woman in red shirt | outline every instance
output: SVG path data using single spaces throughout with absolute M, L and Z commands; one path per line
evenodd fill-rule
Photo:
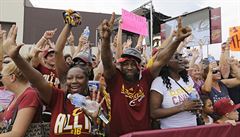
M 5 111 L 4 113 L 3 120 L 4 125 L 12 124 L 12 129 L 8 132 L 0 135 L 0 137 L 11 136 L 24 136 L 27 130 L 31 123 L 35 123 L 40 122 L 40 117 L 42 110 L 41 102 L 36 91 L 31 86 L 29 82 L 22 73 L 13 62 L 10 63 L 4 66 L 2 72 L 1 71 L 2 79 L 1 79 L 3 84 L 6 89 L 15 93 L 15 97 L 8 107 Z M 13 125 L 12 123 L 14 120 Z
M 98 111 L 91 113 L 86 109 L 76 108 L 67 97 L 67 93 L 76 93 L 80 94 L 84 96 L 89 96 L 88 87 L 88 71 L 80 66 L 76 67 L 76 66 L 69 69 L 67 73 L 66 84 L 64 88 L 65 91 L 56 88 L 49 85 L 46 81 L 42 76 L 41 73 L 36 70 L 19 55 L 20 46 L 17 46 L 15 41 L 17 32 L 17 28 L 14 24 L 10 30 L 7 38 L 3 47 L 4 52 L 9 55 L 31 83 L 32 85 L 38 89 L 41 100 L 48 106 L 52 114 L 51 122 L 50 127 L 50 137 L 59 137 L 57 136 L 66 137 L 76 137 L 74 136 L 88 137 L 93 136 L 91 133 L 91 122 L 94 122 L 98 114 Z M 99 101 L 99 95 L 94 97 L 93 96 L 93 100 Z M 63 31 L 68 27 L 72 26 L 66 25 L 63 30 Z M 99 108 L 102 102 L 96 106 Z

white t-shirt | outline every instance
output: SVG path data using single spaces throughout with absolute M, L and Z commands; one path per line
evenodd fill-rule
M 161 77 L 157 77 L 152 83 L 151 88 L 151 90 L 154 90 L 158 92 L 163 95 L 162 109 L 163 108 L 170 108 L 182 104 L 184 100 L 188 98 L 188 96 L 186 92 L 172 79 L 169 77 L 171 85 L 172 88 L 170 90 L 165 87 L 167 86 L 163 84 L 163 81 Z M 160 124 L 162 129 L 169 128 L 185 127 L 192 126 L 196 126 L 197 124 L 196 119 L 196 115 L 188 111 L 184 111 L 186 112 L 181 112 L 171 116 L 164 118 L 160 119 Z M 188 91 L 188 93 L 194 92 L 198 95 L 197 91 L 195 90 L 193 86 L 194 84 L 191 78 L 189 76 L 189 82 L 186 84 L 181 77 L 180 80 L 177 81 L 184 89 Z

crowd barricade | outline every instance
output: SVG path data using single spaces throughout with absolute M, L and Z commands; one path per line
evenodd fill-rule
M 168 129 L 151 130 L 134 132 L 123 135 L 120 137 L 240 137 L 240 122 L 238 122 L 236 126 L 233 126 L 229 124 L 220 125 L 220 124 L 205 125 L 201 126 L 191 127 L 182 128 Z

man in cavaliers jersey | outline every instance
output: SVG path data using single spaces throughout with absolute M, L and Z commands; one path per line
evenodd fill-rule
M 191 34 L 191 30 L 185 28 L 179 27 L 176 35 L 175 40 L 171 41 L 167 46 L 158 53 L 156 58 L 154 61 L 152 66 L 140 72 L 141 55 L 136 49 L 132 48 L 127 49 L 121 56 L 121 57 L 118 61 L 120 64 L 120 70 L 113 64 L 112 57 L 112 53 L 110 47 L 110 38 L 114 21 L 115 14 L 113 13 L 110 21 L 106 20 L 103 21 L 99 28 L 100 36 L 102 39 L 102 46 L 101 54 L 104 70 L 104 75 L 106 82 L 107 86 L 107 90 L 110 94 L 111 102 L 112 118 L 110 124 L 110 137 L 117 137 L 123 134 L 135 131 L 146 130 L 150 129 L 149 97 L 151 84 L 153 79 L 158 75 L 161 69 L 170 59 L 176 50 L 181 41 L 183 40 Z

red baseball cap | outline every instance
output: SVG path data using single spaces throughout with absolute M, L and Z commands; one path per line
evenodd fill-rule
M 46 58 L 48 54 L 53 52 L 53 54 L 55 50 L 51 48 L 49 48 L 49 49 L 43 52 L 43 57 Z
M 119 63 L 122 63 L 128 60 L 131 60 L 128 58 L 120 58 L 116 61 Z
M 214 104 L 214 110 L 218 115 L 222 116 L 226 114 L 227 113 L 229 113 L 236 110 L 240 108 L 240 104 L 238 104 L 234 105 L 231 99 L 227 98 L 223 98 L 219 100 Z
M 140 68 L 140 63 L 138 63 L 138 62 L 135 58 L 131 57 L 122 57 L 117 60 L 118 63 L 122 63 L 126 61 L 131 60 L 135 61 L 136 65 L 136 66 L 139 70 L 141 67 Z

